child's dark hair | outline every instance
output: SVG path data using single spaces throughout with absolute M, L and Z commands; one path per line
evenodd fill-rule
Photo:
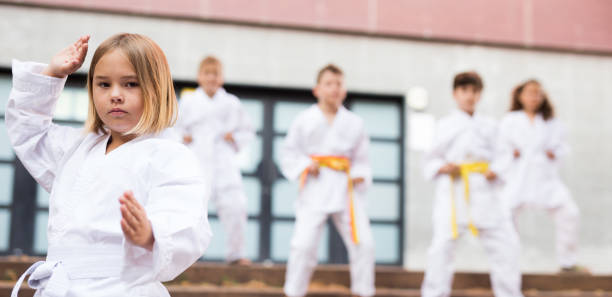
M 540 82 L 534 79 L 530 79 L 515 87 L 512 93 L 512 99 L 511 104 L 510 111 L 518 111 L 523 110 L 524 107 L 520 101 L 520 97 L 526 86 L 530 84 L 534 84 L 541 88 Z M 542 102 L 536 111 L 536 113 L 540 113 L 544 120 L 548 120 L 554 117 L 554 108 L 551 103 L 546 93 L 542 91 Z
M 454 77 L 453 86 L 453 90 L 455 90 L 460 87 L 468 86 L 472 86 L 474 87 L 476 91 L 481 91 L 483 88 L 483 83 L 481 78 L 477 73 L 473 71 L 468 71 L 470 72 L 463 72 L 458 74 Z

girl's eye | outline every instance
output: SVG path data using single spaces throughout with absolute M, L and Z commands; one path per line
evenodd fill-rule
M 126 82 L 126 87 L 131 88 L 137 87 L 139 86 L 138 82 L 128 82 L 127 84 Z
M 110 84 L 105 82 L 102 82 L 98 83 L 98 86 L 104 88 L 106 88 L 110 86 Z

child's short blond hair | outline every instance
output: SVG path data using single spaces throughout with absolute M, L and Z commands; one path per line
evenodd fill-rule
M 85 126 L 88 132 L 105 133 L 104 124 L 96 111 L 93 99 L 93 79 L 96 66 L 102 57 L 113 50 L 120 49 L 126 56 L 134 68 L 142 91 L 143 107 L 143 112 L 139 121 L 127 134 L 142 135 L 152 133 L 158 133 L 174 124 L 177 116 L 177 101 L 170 69 L 163 51 L 153 40 L 145 36 L 137 34 L 122 33 L 113 36 L 104 41 L 96 50 L 93 56 L 88 75 L 87 86 L 89 97 L 88 117 Z
M 320 82 L 321 78 L 325 72 L 330 72 L 337 75 L 344 75 L 343 72 L 340 67 L 339 67 L 332 63 L 328 64 L 319 70 L 319 71 L 316 78 L 316 82 L 317 84 Z
M 199 69 L 197 70 L 201 71 L 204 66 L 212 65 L 218 67 L 219 70 L 222 70 L 222 64 L 220 60 L 214 56 L 210 55 L 208 56 L 207 56 L 200 62 Z

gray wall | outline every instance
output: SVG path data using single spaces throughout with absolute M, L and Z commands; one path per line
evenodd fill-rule
M 428 90 L 430 103 L 425 112 L 440 117 L 453 108 L 450 85 L 455 72 L 472 69 L 480 72 L 486 83 L 480 111 L 499 118 L 508 107 L 510 89 L 520 81 L 534 77 L 541 80 L 557 108 L 559 117 L 568 126 L 568 136 L 573 152 L 564 166 L 563 174 L 582 212 L 580 263 L 589 266 L 597 273 L 612 273 L 612 234 L 607 228 L 612 222 L 606 211 L 612 209 L 612 173 L 608 168 L 612 161 L 612 119 L 607 115 L 612 109 L 612 56 L 594 56 L 411 41 L 265 28 L 141 17 L 41 9 L 0 4 L 0 67 L 10 67 L 11 59 L 46 61 L 57 51 L 82 34 L 92 34 L 91 49 L 112 34 L 127 31 L 145 34 L 157 41 L 167 54 L 175 78 L 193 80 L 199 60 L 206 54 L 215 54 L 225 62 L 227 81 L 233 83 L 276 86 L 311 87 L 318 68 L 329 62 L 335 62 L 345 69 L 349 90 L 386 94 L 404 94 L 410 87 L 419 86 Z M 423 270 L 431 232 L 430 217 L 433 185 L 422 180 L 420 167 L 423 152 L 407 149 L 406 181 L 407 189 L 406 268 Z M 554 253 L 552 220 L 545 213 L 530 211 L 523 215 L 520 231 L 523 242 L 522 268 L 525 272 L 551 272 L 557 269 Z M 478 241 L 466 235 L 457 253 L 457 270 L 485 270 L 488 264 Z

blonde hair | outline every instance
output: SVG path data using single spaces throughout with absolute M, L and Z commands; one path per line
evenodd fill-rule
M 200 63 L 198 71 L 201 71 L 204 66 L 211 65 L 217 66 L 220 71 L 222 71 L 222 64 L 220 60 L 214 56 L 206 56 Z
M 142 90 L 143 104 L 143 112 L 139 121 L 132 129 L 124 134 L 131 134 L 142 135 L 152 133 L 158 133 L 174 124 L 176 120 L 178 108 L 170 69 L 163 51 L 153 40 L 145 36 L 137 34 L 122 33 L 113 36 L 104 41 L 96 50 L 93 56 L 88 75 L 87 84 L 89 99 L 88 117 L 85 125 L 86 131 L 106 134 L 104 124 L 96 111 L 93 99 L 93 79 L 96 66 L 102 57 L 111 51 L 119 49 L 124 53 L 134 68 L 137 76 L 138 82 Z

